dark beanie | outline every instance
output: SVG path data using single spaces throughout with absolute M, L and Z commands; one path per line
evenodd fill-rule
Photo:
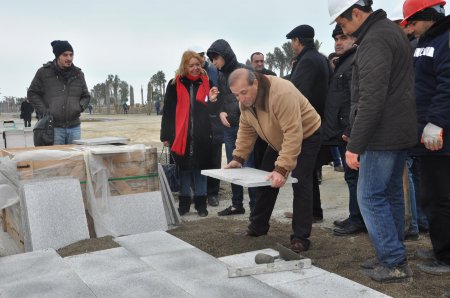
M 56 58 L 57 58 L 63 53 L 66 51 L 71 51 L 73 54 L 73 49 L 69 42 L 67 41 L 57 40 L 55 40 L 51 42 L 51 46 L 53 47 L 53 52 Z
M 342 26 L 340 26 L 336 24 L 336 25 L 332 33 L 332 38 L 335 38 L 335 36 L 340 35 L 344 34 L 343 33 L 343 31 L 341 27 Z
M 308 25 L 301 25 L 296 27 L 291 31 L 286 36 L 287 39 L 291 39 L 295 37 L 307 39 L 307 38 L 312 39 L 314 38 L 314 28 Z

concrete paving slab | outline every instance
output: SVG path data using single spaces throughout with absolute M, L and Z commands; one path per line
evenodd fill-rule
M 12 297 L 58 297 L 96 297 L 92 291 L 82 281 L 78 276 L 62 259 L 53 249 L 49 249 L 10 256 L 0 258 L 0 297 L 5 298 Z
M 201 173 L 203 175 L 212 177 L 217 179 L 246 187 L 253 187 L 266 186 L 271 185 L 271 181 L 266 179 L 269 172 L 264 171 L 252 168 L 242 167 L 244 168 L 226 169 L 218 169 L 202 170 Z M 288 177 L 285 185 L 294 183 L 298 182 L 296 178 Z
M 360 284 L 335 274 L 314 266 L 310 268 L 302 270 L 299 272 L 282 272 L 257 275 L 251 276 L 291 297 L 353 297 L 357 298 L 362 297 L 389 297 L 384 294 Z M 264 249 L 220 258 L 220 260 L 231 266 L 249 266 L 254 265 L 254 258 L 257 253 L 265 253 L 273 256 L 277 255 L 277 251 L 270 249 Z
M 57 249 L 78 241 L 89 238 L 89 234 L 80 185 L 78 179 L 65 177 L 61 178 L 51 178 L 43 180 L 34 180 L 25 182 L 21 186 L 21 200 L 20 204 L 21 208 L 22 223 L 24 228 L 24 242 L 26 251 L 30 251 L 48 248 L 52 248 Z
M 78 255 L 72 256 L 64 258 L 64 260 L 80 277 L 84 281 L 88 284 L 95 282 L 104 282 L 110 279 L 114 279 L 121 276 L 149 271 L 154 271 L 154 269 L 149 266 L 144 262 L 124 248 L 122 247 Z
M 161 194 L 159 191 L 108 197 L 108 212 L 107 216 L 103 217 L 101 221 L 102 225 L 96 224 L 94 220 L 97 237 L 102 237 L 108 235 L 116 236 L 137 234 L 155 231 L 166 231 L 168 227 Z
M 132 253 L 139 257 L 144 257 L 162 253 L 166 252 L 170 252 L 193 248 L 193 246 L 165 232 L 161 231 L 152 232 L 134 235 L 118 237 L 113 240 L 118 243 Z
M 277 290 L 251 277 L 228 278 L 228 273 L 226 265 L 215 258 L 196 248 L 187 249 L 162 253 L 140 258 L 145 262 L 154 268 L 162 275 L 195 297 L 288 297 Z

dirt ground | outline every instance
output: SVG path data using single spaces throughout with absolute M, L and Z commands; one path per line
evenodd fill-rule
M 364 233 L 354 236 L 341 237 L 333 236 L 331 230 L 332 225 L 314 224 L 311 238 L 312 244 L 310 250 L 302 254 L 312 260 L 314 265 L 342 276 L 394 297 L 440 297 L 445 292 L 450 291 L 450 277 L 429 275 L 421 272 L 415 265 L 421 261 L 414 259 L 413 253 L 418 248 L 432 248 L 427 234 L 421 234 L 421 240 L 406 243 L 410 265 L 414 273 L 414 281 L 406 284 L 382 284 L 372 281 L 360 273 L 359 263 L 368 258 L 373 257 L 374 253 L 368 235 Z M 276 243 L 287 245 L 291 231 L 290 223 L 286 220 L 274 215 L 268 235 L 255 238 L 247 238 L 236 235 L 236 231 L 245 229 L 248 223 L 248 214 L 222 218 L 212 215 L 218 211 L 209 209 L 211 214 L 206 218 L 200 218 L 195 215 L 188 215 L 181 225 L 168 231 L 173 235 L 214 256 L 219 257 L 266 248 L 275 248 Z M 130 143 L 142 143 L 160 148 L 161 144 L 159 140 L 160 118 L 156 116 L 130 115 L 98 116 L 83 115 L 82 132 L 82 138 L 90 138 L 104 136 L 117 136 L 130 138 Z M 118 246 L 111 237 L 103 237 L 81 241 L 59 250 L 60 256 L 66 256 L 101 250 Z M 228 206 L 226 199 L 229 197 L 229 187 L 221 188 L 221 208 Z M 333 188 L 337 185 L 330 182 L 322 184 L 321 189 L 333 194 Z M 341 209 L 346 204 L 345 199 L 339 197 Z M 342 176 L 337 178 L 337 183 L 344 183 Z M 329 209 L 333 210 L 334 202 Z

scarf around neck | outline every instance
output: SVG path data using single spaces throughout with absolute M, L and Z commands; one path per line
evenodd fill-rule
M 184 156 L 186 148 L 190 113 L 191 104 L 190 103 L 190 96 L 188 88 L 181 82 L 181 78 L 178 74 L 176 77 L 176 87 L 177 101 L 176 108 L 175 131 L 175 139 L 173 143 L 171 148 L 173 152 L 180 156 Z M 185 78 L 189 80 L 191 85 L 195 81 L 201 79 L 201 83 L 197 91 L 195 99 L 204 105 L 207 105 L 205 100 L 209 93 L 210 86 L 208 77 L 205 75 L 200 75 L 195 77 L 188 74 Z

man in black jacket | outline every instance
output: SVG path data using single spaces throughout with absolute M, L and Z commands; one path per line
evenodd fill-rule
M 28 90 L 28 98 L 36 110 L 36 113 L 41 115 L 48 114 L 52 115 L 54 120 L 54 145 L 69 144 L 81 137 L 80 122 L 79 116 L 87 107 L 90 101 L 90 97 L 83 73 L 80 68 L 73 65 L 73 49 L 68 41 L 55 40 L 51 43 L 55 59 L 43 65 L 37 72 Z
M 344 168 L 344 177 L 349 189 L 349 217 L 343 220 L 337 220 L 333 223 L 338 227 L 333 230 L 334 235 L 341 236 L 359 233 L 365 230 L 364 222 L 358 206 L 357 195 L 358 171 L 348 167 L 345 162 L 345 154 L 348 137 L 350 134 L 349 120 L 350 114 L 350 88 L 352 76 L 352 63 L 356 50 L 356 46 L 354 46 L 355 38 L 351 36 L 344 34 L 340 26 L 336 25 L 332 33 L 332 37 L 335 42 L 335 52 L 338 58 L 333 61 L 335 66 L 333 75 L 331 80 L 325 105 L 325 110 L 322 125 L 322 139 L 323 145 L 337 146 L 341 155 Z
M 21 107 L 21 111 L 20 118 L 24 120 L 24 127 L 31 127 L 31 122 L 32 114 L 34 111 L 34 109 L 30 102 L 29 103 L 28 99 L 26 99 L 22 102 Z
M 323 119 L 325 101 L 327 96 L 329 81 L 331 73 L 331 69 L 328 60 L 325 56 L 318 52 L 314 43 L 314 37 L 315 33 L 313 28 L 308 25 L 300 25 L 287 34 L 286 38 L 291 39 L 291 45 L 294 52 L 297 56 L 292 69 L 289 79 L 297 88 L 309 101 Z M 323 221 L 323 211 L 321 207 L 319 183 L 319 179 L 321 179 L 321 169 L 322 165 L 327 163 L 330 152 L 328 147 L 320 149 L 316 162 L 315 171 L 313 175 L 313 221 L 318 222 Z
M 344 34 L 349 34 L 357 38 L 356 42 L 358 46 L 353 63 L 351 94 L 350 135 L 345 156 L 347 165 L 354 170 L 359 169 L 357 196 L 360 210 L 376 253 L 376 258 L 370 259 L 360 265 L 366 269 L 366 275 L 379 282 L 403 282 L 412 280 L 412 273 L 406 258 L 406 250 L 403 242 L 404 236 L 404 208 L 402 178 L 408 150 L 416 144 L 417 125 L 414 101 L 414 81 L 409 41 L 403 31 L 394 23 L 387 19 L 386 14 L 383 10 L 372 11 L 372 0 L 347 1 L 337 0 L 328 0 L 331 22 L 335 21 L 342 29 Z
M 450 16 L 445 16 L 444 7 L 445 1 L 416 1 L 406 0 L 403 7 L 404 20 L 401 24 L 408 26 L 418 40 L 417 47 L 414 54 L 415 86 L 416 102 L 419 129 L 417 138 L 419 142 L 413 151 L 420 159 L 420 193 L 421 203 L 429 222 L 429 229 L 435 260 L 427 263 L 416 265 L 424 272 L 437 275 L 450 274 L 450 135 Z
M 207 51 L 207 55 L 219 71 L 218 82 L 218 86 L 211 89 L 218 92 L 217 102 L 219 115 L 223 128 L 225 148 L 228 162 L 232 161 L 232 153 L 235 148 L 235 144 L 239 127 L 239 122 L 240 114 L 239 103 L 231 91 L 228 85 L 228 77 L 235 69 L 242 68 L 249 68 L 245 65 L 238 62 L 236 56 L 228 42 L 222 39 L 219 39 L 212 43 Z M 232 205 L 217 213 L 219 216 L 223 216 L 246 213 L 243 204 L 243 187 L 235 184 L 231 184 L 232 192 Z M 254 189 L 249 188 L 250 205 L 250 209 L 254 207 L 255 194 Z M 253 157 L 250 157 L 245 165 L 253 167 Z

